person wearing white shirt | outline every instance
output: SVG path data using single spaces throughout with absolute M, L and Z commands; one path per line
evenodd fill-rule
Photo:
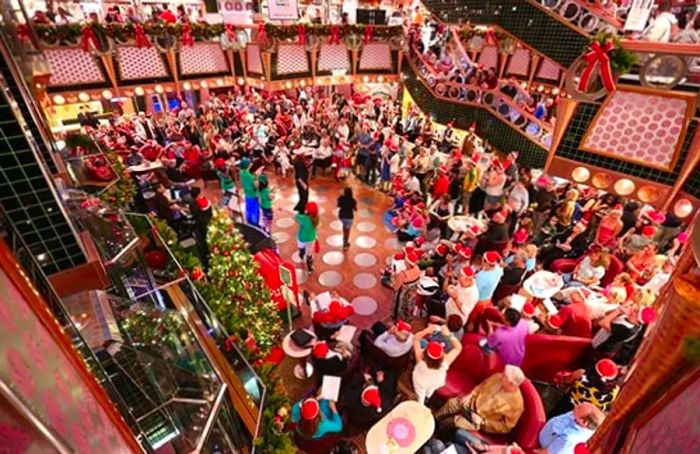
M 466 324 L 470 314 L 479 300 L 479 292 L 474 279 L 475 274 L 474 269 L 470 266 L 464 266 L 459 272 L 457 276 L 458 285 L 448 285 L 446 293 L 450 296 L 445 305 L 447 319 L 452 315 L 458 315 L 462 320 L 462 325 Z
M 671 0 L 666 0 L 658 6 L 658 13 L 649 27 L 645 31 L 643 37 L 645 40 L 657 42 L 669 42 L 678 30 L 678 21 L 674 14 L 671 11 Z
M 350 132 L 349 127 L 347 124 L 347 121 L 343 118 L 341 118 L 340 123 L 337 128 L 337 130 L 338 138 L 342 141 L 348 141 L 349 136 Z
M 383 351 L 388 356 L 395 358 L 400 357 L 408 353 L 411 349 L 413 345 L 413 334 L 411 331 L 411 326 L 407 323 L 401 320 L 395 325 L 390 327 L 388 330 L 376 337 L 374 341 L 374 345 Z

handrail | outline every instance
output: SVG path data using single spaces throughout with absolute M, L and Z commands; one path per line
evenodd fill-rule
M 488 93 L 498 97 L 503 102 L 519 112 L 521 115 L 529 121 L 538 125 L 541 129 L 552 133 L 554 129 L 552 125 L 545 123 L 533 116 L 528 112 L 524 111 L 508 97 L 503 95 L 499 90 L 484 88 L 477 85 L 467 84 L 459 84 L 447 81 L 449 82 L 439 82 L 448 87 L 455 87 L 459 89 L 465 88 L 468 89 L 476 90 L 482 93 Z M 413 53 L 433 76 L 437 77 L 437 74 L 433 67 L 427 62 L 421 54 L 414 49 Z M 461 100 L 461 102 L 468 104 L 483 107 L 487 106 L 484 104 Z M 452 100 L 436 93 L 435 93 L 436 96 L 444 99 Z M 420 71 L 418 71 L 417 75 L 420 75 Z
M 618 17 L 606 10 L 597 6 L 597 5 L 588 3 L 581 0 L 568 0 L 569 2 L 577 4 L 581 8 L 586 10 L 600 19 L 606 22 L 620 31 L 624 26 L 624 24 Z
M 590 36 L 597 32 L 594 30 L 587 30 L 580 25 L 576 20 L 583 16 L 580 14 L 576 17 L 569 19 L 556 10 L 561 6 L 571 3 L 575 4 L 581 9 L 587 12 L 619 31 L 620 27 L 619 21 L 616 20 L 616 23 L 610 23 L 609 18 L 600 16 L 599 10 L 592 10 L 588 5 L 581 1 L 573 0 L 568 0 L 562 4 L 559 0 L 553 7 L 549 7 L 541 0 L 525 0 L 529 3 L 545 12 L 547 14 L 555 18 L 560 22 L 578 33 L 585 36 Z
M 655 53 L 671 54 L 687 56 L 700 56 L 700 45 L 696 44 L 680 43 L 670 43 L 639 40 L 621 39 L 620 42 L 621 47 L 629 51 L 643 53 Z

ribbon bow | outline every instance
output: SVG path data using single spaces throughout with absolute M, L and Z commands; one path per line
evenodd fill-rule
M 608 41 L 602 45 L 597 41 L 593 41 L 589 46 L 590 51 L 584 54 L 583 57 L 587 64 L 580 77 L 578 85 L 578 91 L 585 92 L 588 88 L 593 71 L 598 66 L 602 82 L 605 89 L 609 92 L 616 90 L 616 85 L 612 73 L 610 61 L 608 53 L 616 47 L 612 41 Z
M 227 37 L 230 42 L 232 42 L 236 41 L 234 32 L 234 28 L 233 24 L 226 24 L 225 26 L 225 30 Z
M 135 24 L 134 28 L 135 40 L 136 47 L 139 48 L 143 47 L 150 48 L 151 44 L 145 33 L 143 26 L 140 24 Z
M 494 31 L 492 28 L 488 28 L 485 34 L 484 39 L 485 44 L 490 45 L 498 46 L 499 44 L 499 40 Z
M 37 44 L 31 31 L 27 24 L 18 24 L 16 27 L 17 36 L 21 43 L 31 42 L 34 47 L 37 47 Z
M 298 40 L 298 44 L 302 45 L 306 44 L 306 28 L 304 24 L 299 24 L 297 27 Z
M 181 32 L 181 40 L 182 44 L 191 47 L 193 46 L 194 41 L 190 24 L 186 23 L 182 25 Z
M 339 25 L 333 25 L 330 30 L 329 39 L 329 45 L 338 44 L 340 44 L 340 29 Z
M 368 25 L 365 27 L 364 34 L 364 44 L 368 44 L 372 39 L 374 30 L 372 25 Z
M 257 33 L 258 41 L 259 43 L 263 43 L 267 41 L 267 36 L 266 31 L 265 24 L 261 22 L 258 26 Z
M 99 48 L 99 44 L 96 37 L 93 29 L 91 25 L 87 25 L 82 28 L 81 33 L 81 46 L 84 52 L 89 52 L 89 45 L 91 44 L 97 49 Z

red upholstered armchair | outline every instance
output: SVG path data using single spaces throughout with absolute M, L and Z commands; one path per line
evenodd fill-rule
M 600 286 L 604 287 L 610 284 L 616 276 L 625 270 L 626 266 L 622 260 L 613 254 L 610 254 L 610 263 L 605 275 L 601 280 Z M 550 271 L 558 273 L 569 273 L 573 272 L 578 263 L 588 255 L 584 255 L 576 259 L 571 259 L 567 258 L 555 260 L 550 266 Z
M 449 398 L 468 394 L 476 385 L 494 373 L 502 371 L 504 366 L 499 356 L 495 354 L 491 355 L 486 355 L 478 345 L 479 334 L 464 334 L 462 342 L 463 348 L 460 354 L 448 370 L 446 384 L 435 392 L 435 397 L 441 401 L 445 401 Z
M 569 336 L 542 334 L 531 334 L 526 337 L 525 357 L 521 367 L 528 379 L 553 383 L 555 375 L 561 371 L 570 371 L 578 369 L 585 362 L 586 356 L 592 352 L 591 339 Z
M 479 435 L 486 438 L 496 444 L 508 444 L 514 442 L 527 451 L 539 447 L 538 435 L 546 421 L 546 416 L 544 406 L 539 394 L 531 381 L 526 379 L 520 387 L 524 403 L 524 411 L 513 430 L 508 434 L 504 435 L 486 434 L 480 433 Z

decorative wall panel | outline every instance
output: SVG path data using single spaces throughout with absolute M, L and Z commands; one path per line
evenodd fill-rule
M 688 100 L 619 89 L 610 95 L 594 120 L 583 141 L 582 149 L 604 154 L 613 155 L 617 158 L 663 169 L 671 169 L 674 165 L 684 129 L 685 120 L 689 105 Z
M 536 78 L 544 79 L 549 80 L 558 80 L 560 75 L 560 67 L 550 59 L 544 59 L 540 65 Z
M 213 43 L 209 42 L 205 43 L 195 43 L 193 47 L 187 46 L 182 46 L 179 54 L 180 58 L 180 73 L 184 75 L 223 73 L 229 71 L 227 61 L 223 51 L 218 43 Z
M 167 70 L 158 50 L 154 47 L 147 48 L 145 47 L 140 48 L 133 46 L 117 46 L 120 79 L 126 80 L 150 79 L 168 77 Z
M 528 76 L 529 72 L 530 58 L 530 53 L 529 49 L 525 48 L 519 48 L 521 49 L 516 49 L 515 53 L 510 57 L 506 73 L 509 75 L 524 76 Z
M 390 47 L 388 43 L 370 43 L 363 46 L 361 53 L 359 66 L 360 70 L 391 69 L 392 65 Z
M 72 48 L 68 49 L 48 49 L 44 52 L 52 74 L 49 84 L 51 86 L 64 86 L 82 84 L 88 84 L 104 82 L 105 79 L 99 67 L 95 57 L 79 48 Z
M 498 62 L 498 51 L 497 47 L 493 46 L 485 46 L 482 50 L 478 58 L 478 63 L 483 66 L 484 69 L 497 68 Z
M 310 70 L 309 60 L 304 46 L 296 44 L 278 44 L 277 63 L 277 74 L 280 75 L 309 72 Z
M 345 70 L 350 72 L 350 61 L 347 48 L 344 44 L 337 44 L 331 45 L 327 44 L 323 44 L 320 49 L 318 64 L 318 71 L 322 71 Z
M 248 44 L 246 47 L 246 60 L 247 72 L 257 74 L 263 74 L 263 67 L 261 58 L 260 49 L 259 45 L 255 44 Z
M 33 311 L 26 300 L 4 270 L 0 268 L 0 379 L 7 384 L 26 407 L 71 448 L 71 452 L 86 454 L 98 452 L 131 452 L 115 428 L 104 410 L 81 378 L 68 357 L 46 327 Z M 56 324 L 55 331 L 60 330 Z

